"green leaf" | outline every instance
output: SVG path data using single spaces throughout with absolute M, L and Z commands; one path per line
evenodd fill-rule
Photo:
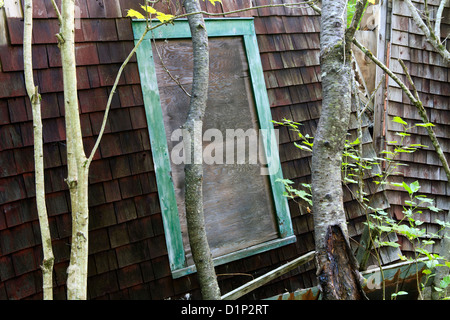
M 402 153 L 400 152 L 407 153 L 411 153 L 415 151 L 416 151 L 416 149 L 404 147 L 397 147 L 399 148 L 395 148 L 395 152 Z
M 400 259 L 400 260 L 405 261 L 409 259 L 405 256 L 400 254 L 399 254 L 398 255 Z
M 450 228 L 450 222 L 446 222 L 439 219 L 435 219 L 435 222 L 440 225 L 444 228 Z M 449 266 L 450 268 L 450 265 Z
M 389 232 L 393 230 L 392 229 L 391 227 L 383 226 L 378 226 L 377 228 L 381 231 L 385 232 Z
M 403 180 L 402 184 L 403 188 L 410 194 L 411 194 L 413 193 L 410 187 L 411 186 L 408 186 Z
M 407 200 L 405 200 L 405 204 L 411 206 L 416 206 L 417 204 L 415 202 Z
M 344 177 L 344 182 L 352 183 L 356 183 L 357 185 L 358 182 L 354 180 L 347 177 Z
M 393 186 L 399 187 L 403 187 L 403 184 L 402 183 L 398 183 L 390 182 L 389 184 Z
M 405 295 L 409 294 L 405 291 L 398 291 L 400 292 L 394 293 L 390 296 L 393 298 L 401 295 Z
M 413 193 L 417 192 L 420 188 L 420 185 L 418 181 L 416 179 L 416 181 L 410 184 L 410 189 L 412 190 L 412 194 Z
M 391 242 L 380 242 L 378 243 L 382 246 L 388 246 L 396 248 L 400 247 L 400 244 L 395 242 L 389 241 Z
M 303 183 L 301 183 L 302 186 L 310 190 L 311 190 L 311 184 Z
M 411 135 L 405 132 L 397 132 L 394 134 L 405 137 L 407 136 L 409 136 Z
M 426 203 L 432 204 L 435 201 L 432 199 L 426 198 L 426 196 L 425 195 L 422 195 L 414 197 L 421 202 Z
M 441 281 L 441 286 L 442 288 L 446 288 L 449 284 L 450 286 L 450 275 L 448 275 L 444 277 Z
M 303 150 L 307 151 L 312 152 L 312 149 L 309 148 L 305 146 L 297 144 L 298 143 L 294 142 L 294 145 L 298 148 L 302 150 Z
M 439 212 L 443 210 L 441 209 L 440 209 L 434 206 L 430 206 L 427 208 L 434 212 Z
M 407 122 L 405 122 L 401 117 L 395 116 L 397 117 L 394 117 L 392 121 L 398 123 L 405 125 L 405 126 L 408 125 Z
M 416 126 L 425 127 L 430 127 L 435 126 L 434 124 L 430 123 L 424 123 L 420 124 L 416 124 Z

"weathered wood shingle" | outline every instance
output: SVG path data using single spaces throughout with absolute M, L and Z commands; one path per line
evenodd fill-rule
M 392 37 L 389 61 L 394 71 L 406 83 L 405 73 L 399 65 L 396 59 L 399 58 L 403 60 L 408 68 L 420 97 L 425 107 L 430 121 L 435 125 L 434 129 L 448 162 L 449 147 L 448 130 L 449 132 L 448 112 L 450 92 L 450 85 L 448 79 L 448 68 L 444 65 L 441 57 L 434 50 L 410 16 L 410 12 L 404 1 L 395 0 L 392 7 Z M 393 183 L 404 181 L 408 184 L 418 180 L 421 187 L 419 192 L 434 200 L 436 206 L 444 210 L 437 213 L 426 210 L 417 218 L 425 223 L 423 225 L 429 233 L 437 232 L 438 228 L 434 221 L 438 219 L 445 220 L 448 210 L 448 182 L 441 164 L 436 154 L 426 131 L 422 128 L 414 128 L 405 143 L 418 143 L 429 147 L 421 147 L 414 154 L 402 154 L 400 160 L 408 165 L 399 168 L 400 175 L 392 178 Z M 400 116 L 410 125 L 422 122 L 415 107 L 411 105 L 409 98 L 403 94 L 397 84 L 389 80 L 386 132 L 386 140 L 398 140 L 396 134 L 403 129 L 390 121 L 395 116 Z M 403 218 L 403 206 L 406 200 L 409 200 L 408 194 L 401 188 L 389 187 L 388 197 L 392 205 L 392 212 L 399 219 Z M 409 252 L 414 250 L 406 239 L 401 238 L 402 250 Z M 442 29 L 447 31 L 449 10 L 445 9 L 442 24 Z M 434 12 L 436 8 L 436 3 L 429 3 L 430 12 Z M 423 2 L 417 0 L 414 4 L 423 9 Z M 432 250 L 437 250 L 436 244 Z
M 103 139 L 92 163 L 90 175 L 90 250 L 88 292 L 91 299 L 163 299 L 191 292 L 193 298 L 201 297 L 196 274 L 173 280 L 171 276 L 142 95 L 136 61 L 134 56 L 123 74 L 112 100 L 112 107 Z M 4 17 L 7 37 L 1 39 L 0 58 L 2 68 L 0 74 L 0 199 L 0 299 L 42 299 L 39 265 L 41 249 L 34 195 L 31 109 L 24 88 L 22 53 L 23 22 L 20 10 L 8 3 Z M 279 8 L 253 10 L 232 16 L 254 16 L 255 25 L 272 115 L 275 120 L 291 119 L 302 123 L 301 131 L 314 137 L 322 101 L 319 55 L 319 18 L 311 8 Z M 52 232 L 55 257 L 55 298 L 65 299 L 65 282 L 70 250 L 71 217 L 69 196 L 66 183 L 66 157 L 61 62 L 55 36 L 58 31 L 57 19 L 50 0 L 34 1 L 35 20 L 33 58 L 36 81 L 43 98 L 44 138 L 47 202 Z M 77 0 L 76 45 L 78 92 L 85 149 L 89 153 L 99 132 L 107 99 L 118 69 L 133 45 L 133 37 L 130 19 L 125 17 L 128 9 L 140 9 L 141 0 L 100 1 L 94 0 Z M 400 19 L 393 22 L 392 52 L 406 60 L 434 121 L 443 126 L 448 124 L 449 73 L 442 67 L 440 58 L 434 52 L 412 48 L 412 44 L 429 49 L 417 30 L 412 30 L 401 7 L 403 1 L 395 1 L 400 5 L 393 10 Z M 314 249 L 312 216 L 304 204 L 288 201 L 297 242 L 289 246 L 217 267 L 218 274 L 243 273 L 258 276 L 291 259 Z M 424 189 L 435 197 L 439 205 L 448 209 L 447 197 L 450 191 L 442 174 L 432 170 L 440 165 L 431 151 L 424 150 L 412 159 L 406 159 L 411 165 L 407 175 L 420 179 Z M 283 127 L 277 127 L 280 131 L 280 153 L 283 175 L 297 183 L 310 183 L 310 154 L 295 147 L 298 136 Z M 308 263 L 252 293 L 248 298 L 261 299 L 288 290 L 316 285 L 314 263 Z M 201 1 L 202 8 L 211 12 L 223 12 L 256 5 L 282 2 L 282 0 L 231 0 L 213 6 L 207 1 Z M 349 220 L 349 233 L 356 241 L 362 231 L 363 217 L 351 194 L 345 191 L 346 210 Z M 397 101 L 397 111 L 410 120 L 418 121 L 410 107 L 403 107 L 406 98 L 392 86 L 391 101 Z M 249 280 L 241 276 L 219 276 L 222 291 L 227 292 Z M 450 147 L 444 127 L 439 127 L 437 132 L 448 153 Z M 394 207 L 404 195 L 396 191 L 389 194 Z M 417 132 L 416 136 L 425 145 L 427 138 L 425 132 Z M 369 149 L 370 140 L 365 124 L 365 149 Z M 431 169 L 415 168 L 415 163 L 429 165 Z M 376 199 L 381 206 L 387 206 L 382 196 Z M 158 10 L 168 12 L 163 4 L 158 4 Z M 431 214 L 423 219 L 430 222 Z

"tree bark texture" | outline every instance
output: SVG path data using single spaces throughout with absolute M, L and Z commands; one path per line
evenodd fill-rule
M 317 267 L 317 273 L 323 300 L 344 299 L 359 300 L 365 297 L 359 281 L 360 277 L 356 260 L 350 248 L 349 244 L 343 200 L 343 195 L 341 179 L 341 163 L 351 110 L 351 57 L 350 44 L 347 40 L 345 32 L 346 24 L 346 10 L 347 0 L 323 0 L 321 16 L 320 52 L 323 96 L 321 115 L 315 137 L 312 158 L 312 191 Z
M 202 126 L 206 107 L 209 76 L 209 58 L 208 37 L 203 17 L 201 14 L 189 15 L 188 19 L 192 37 L 194 66 L 193 77 L 193 84 L 190 102 L 190 108 L 184 128 L 189 132 L 190 140 L 184 142 L 189 144 L 184 150 L 190 150 L 191 158 L 189 163 L 185 164 L 185 194 L 186 216 L 190 246 L 192 251 L 193 259 L 196 266 L 199 281 L 203 299 L 208 300 L 219 300 L 221 296 L 214 268 L 212 256 L 207 239 L 204 217 L 203 206 L 203 195 L 202 186 L 203 180 L 202 153 Z M 198 0 L 185 0 L 184 5 L 187 13 L 197 12 L 201 10 Z
M 68 275 L 67 282 L 67 294 L 69 300 L 85 300 L 87 296 L 88 242 L 88 172 L 87 159 L 84 150 L 81 131 L 77 93 L 76 65 L 75 58 L 74 21 L 74 0 L 63 0 L 61 7 L 61 31 L 58 36 L 59 46 L 61 51 L 64 87 L 65 117 L 66 128 L 68 177 L 67 182 L 69 187 L 71 200 L 72 222 L 72 238 L 70 264 L 67 271 Z
M 43 300 L 53 300 L 53 271 L 54 259 L 45 198 L 44 169 L 42 130 L 41 107 L 41 97 L 38 92 L 38 88 L 35 86 L 33 77 L 32 54 L 33 0 L 25 0 L 24 5 L 24 36 L 23 47 L 24 69 L 25 80 L 27 93 L 31 101 L 33 120 L 34 148 L 35 179 L 36 191 L 36 200 L 42 244 L 43 256 L 43 261 L 41 267 L 43 279 Z

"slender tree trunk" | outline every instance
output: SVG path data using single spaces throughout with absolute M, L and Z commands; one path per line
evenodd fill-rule
M 435 29 L 429 28 L 422 18 L 418 10 L 414 5 L 411 0 L 404 0 L 406 4 L 409 8 L 413 19 L 418 27 L 422 30 L 427 40 L 433 47 L 442 57 L 444 60 L 445 64 L 450 65 L 450 52 L 446 48 L 445 43 L 442 43 L 440 37 L 440 26 L 445 5 L 448 0 L 441 0 L 437 14 L 437 19 Z M 425 17 L 425 20 L 430 19 L 430 17 Z
M 35 176 L 36 192 L 36 199 L 43 253 L 43 262 L 41 266 L 43 281 L 43 296 L 44 300 L 53 300 L 53 269 L 54 259 L 49 225 L 46 206 L 45 195 L 44 172 L 43 149 L 41 112 L 41 97 L 38 92 L 38 88 L 34 84 L 33 76 L 32 55 L 33 0 L 25 0 L 24 5 L 24 36 L 23 47 L 24 69 L 26 89 L 31 102 L 33 119 L 34 149 Z
M 185 165 L 185 194 L 186 216 L 190 245 L 200 284 L 203 299 L 208 300 L 215 300 L 220 299 L 220 291 L 206 234 L 203 207 L 203 198 L 202 185 L 203 179 L 202 156 L 202 129 L 204 116 L 206 107 L 209 76 L 209 56 L 208 37 L 203 17 L 200 13 L 188 17 L 189 24 L 192 36 L 194 65 L 193 86 L 191 94 L 190 107 L 189 113 L 184 128 L 189 132 L 190 140 L 184 142 L 190 144 L 186 146 L 185 150 L 190 150 L 190 162 Z M 187 13 L 200 11 L 200 6 L 198 0 L 185 0 L 184 4 Z
M 341 161 L 351 110 L 351 58 L 350 43 L 346 43 L 346 0 L 322 0 L 321 29 L 321 50 L 320 54 L 321 64 L 323 98 L 321 115 L 314 141 L 312 160 L 312 193 L 314 208 L 314 221 L 316 249 L 318 268 L 317 274 L 323 300 L 344 299 L 358 300 L 366 298 L 360 284 L 360 276 L 355 258 L 350 248 L 348 238 L 341 180 Z
M 81 132 L 77 94 L 74 29 L 74 0 L 63 0 L 61 7 L 61 31 L 58 37 L 61 52 L 63 73 L 66 129 L 68 174 L 67 182 L 69 187 L 71 200 L 72 222 L 72 239 L 70 263 L 67 271 L 68 275 L 67 284 L 67 292 L 69 300 L 85 300 L 87 296 L 88 239 L 88 170 L 87 159 L 84 150 Z

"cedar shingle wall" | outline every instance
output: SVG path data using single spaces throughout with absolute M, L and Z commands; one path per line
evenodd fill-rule
M 449 136 L 450 104 L 450 73 L 448 67 L 444 66 L 441 56 L 433 50 L 420 29 L 416 25 L 410 16 L 410 12 L 403 0 L 394 0 L 392 8 L 392 18 L 390 68 L 407 84 L 403 70 L 395 58 L 401 58 L 405 63 L 417 88 L 420 97 L 426 109 L 429 120 L 435 125 L 434 130 L 449 162 L 450 142 Z M 413 154 L 402 154 L 400 159 L 409 166 L 400 168 L 403 176 L 391 178 L 395 182 L 403 180 L 408 183 L 418 180 L 421 186 L 420 192 L 435 200 L 435 205 L 444 211 L 437 213 L 424 209 L 422 214 L 416 216 L 419 220 L 424 221 L 427 232 L 433 233 L 438 231 L 438 225 L 432 222 L 437 219 L 445 221 L 450 205 L 449 199 L 450 191 L 445 173 L 431 143 L 425 128 L 415 128 L 406 143 L 417 143 L 429 146 L 429 148 L 422 148 Z M 389 83 L 387 117 L 387 141 L 400 138 L 394 134 L 402 128 L 397 124 L 389 121 L 394 116 L 400 116 L 411 125 L 422 121 L 416 109 L 411 104 L 407 96 L 403 94 L 398 85 L 391 80 Z M 408 194 L 399 188 L 393 188 L 388 194 L 393 212 L 398 219 L 403 218 L 402 209 L 403 202 L 409 199 Z M 447 4 L 442 20 L 441 33 L 444 38 L 449 33 L 450 27 L 450 9 Z M 434 17 L 439 1 L 428 1 L 430 11 Z M 405 240 L 400 238 L 404 251 L 413 251 L 411 245 Z M 424 10 L 423 1 L 414 2 L 419 9 Z M 450 48 L 448 40 L 446 48 Z
M 193 298 L 200 298 L 196 275 L 191 275 L 173 281 L 170 273 L 159 203 L 136 60 L 133 58 L 125 70 L 114 98 L 105 134 L 90 171 L 89 203 L 90 207 L 90 245 L 88 295 L 90 299 L 160 299 L 179 296 L 191 291 Z M 0 21 L 5 27 L 0 41 L 1 81 L 0 92 L 1 138 L 0 206 L 0 299 L 38 299 L 42 297 L 39 264 L 42 259 L 39 230 L 34 197 L 34 185 L 31 112 L 24 88 L 22 50 L 23 23 L 19 7 L 9 3 L 5 15 Z M 277 121 L 283 113 L 288 118 L 308 120 L 311 113 L 316 120 L 320 107 L 320 85 L 318 81 L 318 20 L 308 8 L 295 12 L 291 9 L 277 8 L 244 13 L 240 16 L 257 16 L 255 21 L 273 114 Z M 58 32 L 58 24 L 49 0 L 35 1 L 33 40 L 35 79 L 42 97 L 47 199 L 55 258 L 55 298 L 64 300 L 66 272 L 70 251 L 71 220 L 69 195 L 64 179 L 66 175 L 64 115 L 62 87 L 61 62 L 54 34 Z M 77 0 L 80 19 L 76 21 L 76 52 L 81 123 L 86 151 L 90 151 L 98 134 L 106 101 L 119 66 L 134 45 L 130 19 L 124 17 L 128 8 L 139 9 L 139 1 L 107 1 Z M 300 215 L 297 207 L 291 203 L 295 228 L 300 240 L 295 244 L 222 266 L 217 269 L 218 274 L 245 273 L 258 276 L 297 256 L 313 250 L 312 215 Z M 254 293 L 249 297 L 260 298 L 274 295 L 281 292 L 314 285 L 314 265 L 308 265 L 286 275 Z M 283 151 L 283 170 L 294 173 L 287 176 L 307 176 L 307 159 L 299 159 L 295 164 L 291 143 L 286 145 L 291 150 Z M 250 276 L 221 275 L 219 279 L 224 293 L 248 281 Z M 227 11 L 250 6 L 249 1 L 226 1 L 223 8 Z M 213 12 L 220 12 L 222 6 L 202 2 L 203 8 Z M 169 12 L 162 6 L 159 10 Z M 313 54 L 306 53 L 313 48 Z M 315 119 L 311 124 L 313 131 Z
M 161 299 L 180 296 L 191 291 L 193 299 L 200 297 L 196 276 L 192 275 L 173 280 L 170 271 L 140 85 L 136 61 L 134 57 L 125 70 L 114 98 L 106 132 L 91 168 L 89 193 L 90 217 L 90 248 L 88 294 L 90 299 Z M 0 55 L 1 66 L 0 79 L 0 211 L 0 299 L 38 299 L 42 298 L 39 265 L 42 258 L 34 194 L 34 186 L 31 109 L 24 88 L 22 54 L 23 22 L 18 9 L 11 5 L 0 20 Z M 254 16 L 265 79 L 274 120 L 286 118 L 303 123 L 302 132 L 314 135 L 320 113 L 321 95 L 319 56 L 319 18 L 311 9 L 267 8 L 241 13 L 241 16 Z M 42 95 L 44 130 L 47 202 L 55 256 L 55 298 L 65 299 L 64 288 L 69 257 L 71 224 L 69 195 L 64 179 L 66 175 L 64 115 L 60 59 L 55 37 L 58 27 L 50 0 L 35 1 L 34 57 L 35 80 Z M 77 22 L 76 39 L 77 65 L 81 122 L 86 151 L 90 151 L 100 128 L 104 107 L 118 68 L 134 44 L 130 20 L 124 17 L 128 8 L 139 9 L 140 0 L 107 1 L 77 0 L 80 18 Z M 222 292 L 226 293 L 249 280 L 243 273 L 257 277 L 298 256 L 314 250 L 312 215 L 308 213 L 304 205 L 289 201 L 297 243 L 217 267 Z M 297 182 L 310 182 L 310 155 L 294 146 L 297 137 L 282 126 L 280 130 L 280 154 L 284 176 Z M 310 287 L 316 284 L 314 263 L 296 269 L 249 294 L 245 298 L 265 298 L 289 290 Z M 357 241 L 362 230 L 364 218 L 350 192 L 346 190 L 344 196 L 350 236 Z M 227 11 L 250 6 L 249 0 L 226 0 L 222 8 Z M 213 5 L 200 1 L 204 9 L 213 12 L 223 12 L 220 4 Z M 372 150 L 366 122 L 364 126 L 366 152 Z M 379 206 L 387 207 L 385 200 L 379 192 L 374 198 Z M 268 4 L 268 0 L 254 1 L 253 5 Z M 353 134 L 356 127 L 353 119 L 349 128 Z M 167 5 L 159 5 L 158 10 L 167 12 Z M 384 263 L 394 259 L 386 253 Z
M 125 69 L 114 98 L 105 134 L 91 167 L 89 196 L 90 216 L 90 249 L 88 295 L 91 299 L 120 297 L 130 299 L 147 298 L 160 299 L 178 293 L 171 282 L 164 291 L 153 285 L 170 275 L 157 193 L 156 184 L 136 60 L 134 57 Z M 1 39 L 0 56 L 1 63 L 0 82 L 1 135 L 0 210 L 0 299 L 41 299 L 41 276 L 39 265 L 42 259 L 39 228 L 34 197 L 34 178 L 31 109 L 24 90 L 22 51 L 23 21 L 17 11 L 7 7 L 4 21 L 6 36 Z M 64 287 L 70 249 L 71 220 L 69 195 L 64 180 L 66 176 L 66 155 L 61 59 L 55 36 L 59 28 L 50 1 L 34 1 L 33 59 L 36 83 L 42 96 L 47 203 L 55 257 L 55 299 L 65 299 Z M 78 0 L 77 3 L 80 9 L 76 26 L 76 56 L 81 122 L 86 152 L 91 150 L 99 131 L 109 93 L 119 67 L 133 46 L 133 40 L 130 19 L 122 19 L 121 3 L 114 1 L 92 1 Z M 124 1 L 125 8 L 130 6 Z

